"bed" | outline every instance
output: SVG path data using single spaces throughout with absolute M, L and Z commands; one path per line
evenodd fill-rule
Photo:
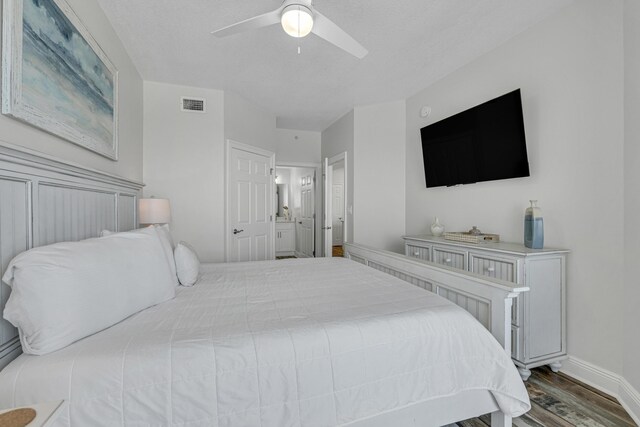
M 178 289 L 176 298 L 140 312 L 107 329 L 45 356 L 21 355 L 17 331 L 3 319 L 0 325 L 0 408 L 65 399 L 66 404 L 55 426 L 123 425 L 372 426 L 404 425 L 437 426 L 492 412 L 492 426 L 510 425 L 510 418 L 529 409 L 527 393 L 509 358 L 509 317 L 511 300 L 526 290 L 397 255 L 355 245 L 345 245 L 347 259 L 294 260 L 244 264 L 207 265 L 195 287 Z M 135 207 L 141 184 L 0 143 L 0 270 L 4 270 L 12 257 L 29 248 L 56 242 L 94 237 L 103 229 L 127 231 L 137 224 Z M 0 285 L 0 309 L 7 303 L 7 286 Z
M 18 406 L 36 402 L 66 400 L 67 406 L 55 425 L 68 426 L 107 425 L 326 426 L 355 424 L 418 403 L 477 390 L 489 390 L 503 414 L 516 417 L 529 409 L 528 395 L 513 364 L 497 341 L 466 311 L 447 300 L 388 275 L 346 259 L 328 258 L 206 265 L 197 286 L 179 289 L 176 298 L 141 312 L 108 329 L 51 354 L 41 356 L 21 355 L 0 373 L 0 406 Z

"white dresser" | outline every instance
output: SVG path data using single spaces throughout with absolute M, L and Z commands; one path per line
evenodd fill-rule
M 512 308 L 512 357 L 524 381 L 531 375 L 530 368 L 548 364 L 554 372 L 561 368 L 560 361 L 566 358 L 566 258 L 569 251 L 562 249 L 529 249 L 523 245 L 511 243 L 498 243 L 472 244 L 455 242 L 427 235 L 422 236 L 405 236 L 405 255 L 414 257 L 478 274 L 516 283 L 529 287 L 530 291 L 519 297 Z
M 295 253 L 295 221 L 277 221 L 275 227 L 276 233 L 275 246 L 276 256 L 293 256 Z

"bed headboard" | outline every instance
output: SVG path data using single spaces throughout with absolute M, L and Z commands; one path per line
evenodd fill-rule
M 19 253 L 31 248 L 58 242 L 80 240 L 98 236 L 101 230 L 126 231 L 137 227 L 137 200 L 143 185 L 139 183 L 11 145 L 0 141 L 0 277 L 2 276 L 10 260 Z M 21 353 L 17 330 L 8 322 L 0 317 L 0 370 Z M 0 314 L 3 310 L 11 290 L 6 284 L 0 283 Z

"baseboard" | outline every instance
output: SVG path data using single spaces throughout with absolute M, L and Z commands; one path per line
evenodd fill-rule
M 563 361 L 561 371 L 562 372 L 576 379 L 617 398 L 619 397 L 620 377 L 619 375 L 572 356 L 569 356 L 569 358 Z
M 575 357 L 571 356 L 563 362 L 561 372 L 610 395 L 618 399 L 621 404 L 638 425 L 640 425 L 640 393 L 635 389 L 624 378 L 619 375 L 607 370 Z
M 630 383 L 623 378 L 621 378 L 620 390 L 618 398 L 623 406 L 638 425 L 640 425 L 640 393 L 636 389 L 632 387 Z

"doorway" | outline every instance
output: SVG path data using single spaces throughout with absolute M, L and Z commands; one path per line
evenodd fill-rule
M 298 165 L 286 164 L 278 164 L 276 168 L 275 179 L 277 191 L 275 203 L 277 207 L 276 214 L 276 259 L 294 258 L 307 258 L 316 256 L 317 236 L 316 211 L 317 207 L 316 198 L 317 170 L 320 165 L 312 164 L 302 164 Z
M 323 174 L 324 176 L 324 203 L 323 222 L 324 254 L 328 257 L 344 257 L 344 251 L 343 245 L 347 240 L 347 154 L 346 152 L 330 158 L 325 158 Z
M 343 247 L 344 237 L 344 224 L 346 219 L 345 214 L 345 194 L 344 190 L 345 184 L 345 178 L 344 159 L 333 164 L 332 173 L 332 222 L 332 257 L 344 257 Z

